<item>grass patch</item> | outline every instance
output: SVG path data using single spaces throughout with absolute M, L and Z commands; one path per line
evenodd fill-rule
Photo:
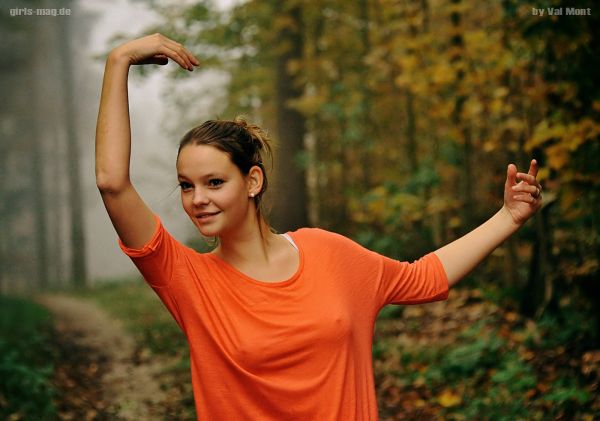
M 123 322 L 126 329 L 133 335 L 137 342 L 144 348 L 144 352 L 150 352 L 151 354 L 168 356 L 181 355 L 183 350 L 187 350 L 188 346 L 185 337 L 171 315 L 151 288 L 142 281 L 122 281 L 118 282 L 108 282 L 88 290 L 76 292 L 77 296 L 94 301 L 115 318 Z
M 21 419 L 50 420 L 56 418 L 56 408 L 52 400 L 56 393 L 52 384 L 54 353 L 49 339 L 51 330 L 51 318 L 49 312 L 43 307 L 25 299 L 15 298 L 0 295 L 0 419 Z
M 107 282 L 88 290 L 74 292 L 78 297 L 95 302 L 109 314 L 123 323 L 124 327 L 135 339 L 138 349 L 137 355 L 141 361 L 150 361 L 159 358 L 164 364 L 164 368 L 157 380 L 163 389 L 169 391 L 170 399 L 165 404 L 165 419 L 175 419 L 183 421 L 196 419 L 195 409 L 191 384 L 191 380 L 188 344 L 184 334 L 154 291 L 141 280 L 136 281 L 123 281 Z

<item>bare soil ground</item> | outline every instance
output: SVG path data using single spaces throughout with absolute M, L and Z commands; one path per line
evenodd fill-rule
M 157 379 L 161 365 L 159 361 L 140 363 L 134 340 L 117 321 L 108 316 L 104 311 L 91 302 L 63 295 L 43 295 L 37 300 L 54 314 L 56 334 L 55 341 L 60 363 L 55 369 L 55 382 L 60 392 L 56 400 L 62 420 L 164 420 L 164 403 L 166 395 L 160 388 Z

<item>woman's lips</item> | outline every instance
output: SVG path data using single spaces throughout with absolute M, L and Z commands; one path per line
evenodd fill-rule
M 220 211 L 218 212 L 217 212 L 200 216 L 201 215 L 197 216 L 197 219 L 200 221 L 207 221 L 212 219 L 217 215 L 221 212 Z

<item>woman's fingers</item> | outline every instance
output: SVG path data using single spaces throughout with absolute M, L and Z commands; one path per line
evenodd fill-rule
M 530 203 L 534 203 L 540 198 L 542 187 L 536 177 L 539 169 L 537 161 L 535 159 L 531 161 L 528 173 L 517 172 L 513 164 L 509 165 L 507 180 L 507 183 L 510 187 L 513 193 L 518 193 L 511 196 L 515 200 Z
M 525 202 L 532 204 L 538 199 L 530 194 L 525 194 L 527 195 L 515 195 L 514 198 L 515 200 Z
M 509 186 L 516 184 L 517 167 L 512 163 L 508 165 L 507 169 L 507 173 L 506 184 Z
M 193 67 L 191 63 L 187 60 L 183 54 L 178 51 L 174 49 L 169 45 L 161 45 L 159 48 L 160 52 L 166 55 L 172 59 L 185 69 L 192 71 Z
M 193 70 L 193 66 L 200 64 L 197 58 L 186 48 L 181 44 L 170 39 L 165 37 L 166 45 L 184 61 L 186 65 L 185 67 L 189 69 L 189 70 Z
M 516 176 L 516 178 L 529 184 L 530 184 L 538 186 L 539 184 L 535 176 L 534 175 L 518 172 Z
M 520 183 L 514 186 L 513 185 L 512 190 L 516 192 L 523 192 L 531 194 L 535 196 L 541 189 L 535 185 L 532 185 L 524 183 Z
M 177 45 L 176 43 L 169 39 L 165 37 L 161 37 L 159 41 L 159 45 L 157 46 L 158 54 L 167 56 L 176 62 L 182 67 L 188 70 L 192 70 L 193 68 L 192 64 L 188 61 L 186 56 Z
M 181 54 L 193 65 L 200 65 L 199 61 L 187 48 L 182 45 L 178 43 L 176 43 L 176 47 L 180 50 L 180 54 Z
M 195 56 L 181 44 L 161 34 L 158 33 L 136 40 L 126 44 L 129 48 L 124 49 L 129 51 L 130 59 L 133 64 L 166 64 L 170 58 L 185 69 L 193 71 L 194 65 L 200 64 Z
M 183 67 L 191 71 L 193 70 L 192 58 L 188 56 L 192 53 L 187 52 L 184 47 L 180 44 L 172 40 L 165 38 L 164 48 L 166 48 L 173 56 L 176 61 Z
M 539 164 L 538 166 L 537 160 L 533 159 L 532 158 L 528 172 L 528 174 L 533 176 L 536 177 L 539 169 Z

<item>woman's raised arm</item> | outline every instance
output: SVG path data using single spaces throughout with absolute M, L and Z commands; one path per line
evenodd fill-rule
M 152 236 L 155 226 L 154 215 L 141 198 L 131 183 L 129 174 L 131 143 L 131 136 L 127 87 L 129 67 L 136 64 L 166 64 L 170 58 L 178 63 L 182 68 L 192 71 L 194 65 L 199 65 L 198 60 L 182 45 L 158 33 L 125 43 L 111 51 L 106 62 L 96 132 L 96 183 L 112 223 L 125 246 L 133 248 L 142 247 Z
M 487 256 L 497 247 L 520 228 L 525 222 L 539 210 L 542 204 L 541 192 L 542 188 L 536 177 L 538 172 L 538 162 L 532 159 L 528 173 L 517 172 L 515 164 L 510 164 L 507 169 L 507 176 L 504 189 L 504 205 L 495 215 L 481 225 L 462 237 L 435 251 L 442 263 L 446 272 L 450 287 L 470 272 Z

